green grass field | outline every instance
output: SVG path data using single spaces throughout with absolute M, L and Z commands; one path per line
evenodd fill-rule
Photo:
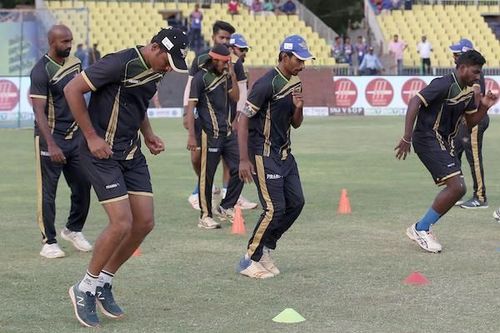
M 195 182 L 185 145 L 187 137 L 179 119 L 153 120 L 153 128 L 165 139 L 168 149 L 164 154 L 153 158 L 147 153 L 155 190 L 156 228 L 142 246 L 143 256 L 132 258 L 119 272 L 114 281 L 115 296 L 126 312 L 126 319 L 114 322 L 102 317 L 102 332 L 393 332 L 498 332 L 500 325 L 499 262 L 500 252 L 500 225 L 492 219 L 492 212 L 500 203 L 500 143 L 499 119 L 493 118 L 485 140 L 485 165 L 490 209 L 470 211 L 455 208 L 433 228 L 445 248 L 441 254 L 426 254 L 405 237 L 405 229 L 426 211 L 438 190 L 428 173 L 413 153 L 407 161 L 395 161 L 393 149 L 402 133 L 403 118 L 393 117 L 330 118 L 306 118 L 302 127 L 292 134 L 294 153 L 298 161 L 306 200 L 304 211 L 296 223 L 280 242 L 274 256 L 282 272 L 278 277 L 260 282 L 235 274 L 236 263 L 244 252 L 248 238 L 232 235 L 227 224 L 221 230 L 209 231 L 197 229 L 197 214 L 185 201 Z M 32 130 L 0 130 L 0 144 L 2 148 L 0 200 L 0 291 L 0 332 L 85 332 L 74 317 L 67 292 L 68 288 L 83 276 L 90 255 L 78 253 L 64 241 L 59 241 L 68 257 L 49 261 L 39 256 L 41 245 L 35 217 L 35 182 Z M 94 198 L 85 231 L 92 243 L 106 222 L 105 213 Z M 57 228 L 62 229 L 69 206 L 69 191 L 62 178 L 57 201 Z M 304 323 L 279 325 L 271 320 L 285 308 L 293 308 L 307 319 Z M 342 187 L 348 190 L 353 211 L 352 215 L 336 215 L 336 209 Z M 406 286 L 401 282 L 413 271 L 421 271 L 430 281 L 429 286 Z M 248 230 L 253 229 L 260 211 L 244 212 Z M 244 194 L 251 199 L 257 199 L 254 184 L 244 188 Z M 467 165 L 463 170 L 470 185 L 470 174 Z

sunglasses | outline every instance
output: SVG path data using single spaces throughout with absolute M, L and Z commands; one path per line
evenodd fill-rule
M 248 52 L 249 49 L 247 48 L 239 48 L 237 49 L 241 52 Z

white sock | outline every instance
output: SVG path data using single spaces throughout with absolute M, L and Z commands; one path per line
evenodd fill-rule
M 114 276 L 114 274 L 104 270 L 102 270 L 98 278 L 98 287 L 103 287 L 105 283 L 108 283 L 110 285 L 112 284 L 112 280 Z
M 247 260 L 250 260 L 250 257 L 247 252 L 244 257 L 246 261 Z
M 84 277 L 78 286 L 78 289 L 83 292 L 89 292 L 93 295 L 95 295 L 97 286 L 98 284 L 98 276 L 95 276 L 87 271 L 86 275 Z
M 226 195 L 227 191 L 227 188 L 222 188 L 221 191 L 221 198 L 224 199 Z

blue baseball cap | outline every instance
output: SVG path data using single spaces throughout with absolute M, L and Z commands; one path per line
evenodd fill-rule
M 247 42 L 243 35 L 242 35 L 238 33 L 234 33 L 233 35 L 232 33 L 230 40 L 230 44 L 231 46 L 235 46 L 239 48 L 250 48 L 250 47 Z
M 449 48 L 452 52 L 453 53 L 462 53 L 466 52 L 470 50 L 474 50 L 474 47 L 472 42 L 468 39 L 462 38 L 458 43 L 452 44 Z
M 292 52 L 298 59 L 302 60 L 306 60 L 315 59 L 315 58 L 310 52 L 307 45 L 305 39 L 298 35 L 293 35 L 286 37 L 280 47 L 280 52 Z

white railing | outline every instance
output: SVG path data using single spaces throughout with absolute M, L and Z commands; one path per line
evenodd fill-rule
M 378 23 L 376 16 L 377 16 L 372 5 L 370 0 L 364 0 L 364 5 L 365 17 L 367 21 L 370 30 L 375 40 L 375 45 L 379 45 L 383 51 L 385 41 L 383 33 Z
M 321 20 L 315 14 L 302 4 L 297 1 L 294 1 L 297 7 L 297 13 L 300 19 L 313 29 L 313 31 L 317 32 L 321 38 L 325 39 L 330 44 L 332 44 L 335 38 L 339 35 Z
M 414 0 L 413 4 L 420 4 L 441 5 L 472 5 L 476 6 L 481 5 L 496 5 L 500 6 L 500 0 Z

